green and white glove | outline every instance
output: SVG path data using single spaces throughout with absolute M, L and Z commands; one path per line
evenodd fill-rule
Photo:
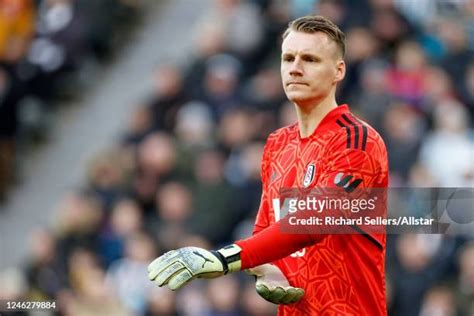
M 241 249 L 238 245 L 233 244 L 215 251 L 210 251 L 196 247 L 186 247 L 170 251 L 154 260 L 148 267 L 148 275 L 149 279 L 159 286 L 167 285 L 172 290 L 176 290 L 182 287 L 195 278 L 215 278 L 226 274 L 230 272 L 240 271 L 241 265 L 240 255 Z
M 246 272 L 256 277 L 256 291 L 261 297 L 270 302 L 276 304 L 291 304 L 299 301 L 305 295 L 304 289 L 290 286 L 290 285 L 286 277 L 278 267 L 272 264 L 264 264 L 248 270 Z

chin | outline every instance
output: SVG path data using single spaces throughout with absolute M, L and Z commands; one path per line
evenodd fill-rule
M 300 103 L 305 103 L 311 100 L 312 98 L 306 94 L 302 93 L 289 92 L 287 95 L 288 100 L 298 105 Z

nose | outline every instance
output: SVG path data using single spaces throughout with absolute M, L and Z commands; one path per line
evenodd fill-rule
M 300 59 L 299 58 L 295 58 L 291 64 L 290 63 L 289 74 L 292 76 L 300 76 L 302 75 L 302 71 Z

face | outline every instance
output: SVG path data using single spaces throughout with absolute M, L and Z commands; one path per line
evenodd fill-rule
M 319 32 L 311 34 L 295 31 L 291 31 L 283 41 L 282 46 L 281 73 L 284 90 L 289 100 L 301 107 L 317 104 L 323 100 L 330 94 L 335 92 L 336 84 L 343 79 L 345 72 L 345 65 L 338 51 L 337 46 L 325 33 Z

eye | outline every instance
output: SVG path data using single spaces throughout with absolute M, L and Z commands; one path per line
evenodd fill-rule
M 283 61 L 288 62 L 292 62 L 294 60 L 294 56 L 290 55 L 284 55 L 282 58 Z
M 319 61 L 318 58 L 311 56 L 305 55 L 307 56 L 303 56 L 303 59 L 304 61 L 314 63 L 312 62 L 317 62 Z

